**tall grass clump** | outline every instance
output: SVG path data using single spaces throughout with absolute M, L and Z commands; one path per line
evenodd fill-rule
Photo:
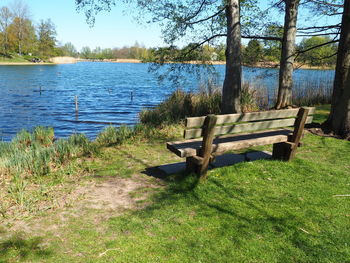
M 81 150 L 83 155 L 86 156 L 91 156 L 94 154 L 98 153 L 98 148 L 97 144 L 92 142 L 87 138 L 85 134 L 72 134 L 68 139 L 69 144 L 80 149 Z
M 104 146 L 117 145 L 122 143 L 133 136 L 135 134 L 134 129 L 124 125 L 123 125 L 118 128 L 113 126 L 109 126 L 104 129 L 103 131 L 99 133 L 96 139 L 96 141 L 99 145 Z
M 140 121 L 143 124 L 155 126 L 174 124 L 178 124 L 187 117 L 204 116 L 210 114 L 221 114 L 221 90 L 217 88 L 207 88 L 207 90 L 202 89 L 198 92 L 185 92 L 181 90 L 177 90 L 170 95 L 166 100 L 158 105 L 154 108 L 141 111 L 139 115 Z M 242 86 L 241 106 L 243 112 L 257 111 L 268 107 L 268 98 L 266 89 L 256 88 L 252 85 L 247 83 Z
M 33 131 L 33 139 L 37 142 L 41 144 L 41 145 L 48 146 L 52 144 L 54 140 L 54 129 L 51 127 L 47 127 L 37 126 Z
M 184 119 L 188 116 L 200 116 L 208 114 L 219 114 L 221 106 L 221 92 L 215 90 L 212 94 L 208 94 L 203 92 L 196 93 L 190 92 L 185 92 L 181 90 L 178 90 L 173 93 L 163 102 L 154 108 L 149 110 L 145 110 L 141 112 L 139 116 L 141 123 L 146 124 L 157 126 L 164 124 L 171 124 L 178 123 Z
M 54 132 L 53 128 L 40 127 L 36 127 L 31 133 L 25 130 L 21 130 L 10 143 L 0 142 L 0 172 L 7 174 L 21 174 L 27 176 L 41 176 L 50 174 L 52 170 L 56 169 L 60 165 L 64 164 L 72 158 L 97 153 L 98 149 L 96 143 L 90 142 L 85 135 L 73 135 L 67 139 L 54 140 Z

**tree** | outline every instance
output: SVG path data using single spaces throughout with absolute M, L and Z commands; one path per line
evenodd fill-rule
M 227 23 L 226 50 L 226 72 L 223 86 L 222 99 L 222 113 L 232 113 L 241 112 L 241 107 L 240 103 L 241 95 L 242 70 L 241 51 L 241 37 L 240 14 L 240 0 L 230 0 L 226 2 L 225 11 Z
M 165 41 L 170 46 L 175 46 L 177 41 L 190 35 L 193 40 L 189 42 L 196 43 L 191 50 L 175 53 L 180 56 L 172 58 L 176 61 L 187 61 L 190 53 L 205 44 L 212 44 L 217 39 L 221 37 L 226 37 L 226 65 L 225 78 L 223 86 L 222 105 L 222 113 L 240 112 L 241 73 L 241 33 L 240 14 L 241 8 L 239 0 L 225 0 L 221 1 L 193 0 L 182 1 L 166 0 L 161 1 L 151 0 L 124 0 L 124 2 L 131 2 L 137 5 L 141 15 L 146 12 L 152 15 L 151 22 L 163 22 L 163 37 Z M 98 0 L 94 1 L 86 0 L 76 0 L 77 7 L 84 10 L 87 16 L 88 21 L 93 22 L 96 12 L 103 10 L 110 10 L 115 3 L 113 0 Z M 178 65 L 171 65 L 171 71 L 175 74 L 180 72 L 175 69 Z M 189 65 L 186 67 L 193 67 L 196 65 Z M 160 61 L 165 61 L 160 56 Z M 254 0 L 246 0 L 245 3 Z
M 40 55 L 45 56 L 49 56 L 53 55 L 56 44 L 56 35 L 57 35 L 55 26 L 52 21 L 49 19 L 45 21 L 41 20 L 40 22 L 37 29 L 38 33 L 38 47 Z
M 74 45 L 70 42 L 67 43 L 61 47 L 61 48 L 63 55 L 64 56 L 77 57 L 78 53 Z
M 338 49 L 337 61 L 336 65 L 335 76 L 332 100 L 331 111 L 327 121 L 325 125 L 329 127 L 331 131 L 336 134 L 345 138 L 350 138 L 350 0 L 344 0 L 344 8 L 342 18 L 340 38 Z
M 90 48 L 88 47 L 82 47 L 81 51 L 80 52 L 80 56 L 85 59 L 91 59 L 92 57 L 92 53 Z
M 27 19 L 21 19 L 17 17 L 15 17 L 13 22 L 9 27 L 9 39 L 10 47 L 13 52 L 16 52 L 21 55 L 24 53 L 25 54 L 36 52 L 36 45 L 37 41 L 35 33 L 35 28 L 32 23 L 31 20 Z
M 22 1 L 24 0 L 15 0 L 12 5 L 12 12 L 14 15 L 14 21 L 13 32 L 16 36 L 17 44 L 17 48 L 18 54 L 22 55 L 23 44 L 24 40 L 29 38 L 30 31 L 31 31 L 29 27 L 31 22 L 29 19 L 29 11 L 28 6 Z
M 281 57 L 282 42 L 277 40 L 264 40 L 264 54 L 267 60 L 272 61 L 279 61 Z M 280 38 L 282 39 L 283 35 L 283 28 L 280 24 L 276 23 L 272 23 L 267 26 L 264 32 L 265 37 L 266 36 L 270 36 Z
M 249 41 L 247 46 L 244 50 L 243 55 L 243 60 L 246 64 L 251 65 L 255 65 L 255 64 L 263 59 L 263 48 L 261 44 L 258 40 L 254 39 Z
M 285 6 L 285 13 L 284 28 L 282 44 L 282 52 L 280 61 L 279 80 L 279 84 L 278 95 L 276 105 L 276 109 L 284 108 L 292 104 L 292 95 L 293 77 L 292 79 L 293 71 L 293 66 L 296 54 L 295 53 L 295 43 L 297 28 L 297 23 L 298 9 L 300 0 L 284 0 Z
M 3 49 L 3 53 L 6 54 L 8 53 L 9 48 L 9 44 L 8 29 L 13 20 L 13 15 L 10 10 L 9 8 L 4 6 L 0 10 L 0 31 L 2 35 L 2 41 L 1 41 Z
M 314 36 L 309 38 L 304 38 L 301 42 L 298 49 L 301 50 L 309 50 L 309 51 L 301 53 L 298 60 L 308 64 L 312 66 L 335 65 L 336 61 L 335 55 L 337 52 L 336 46 L 334 43 L 327 45 L 322 45 L 322 44 L 331 42 L 331 39 L 328 37 L 318 36 Z M 312 48 L 318 46 L 318 48 Z

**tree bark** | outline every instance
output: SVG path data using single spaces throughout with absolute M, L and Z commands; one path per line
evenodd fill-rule
M 280 63 L 279 78 L 279 84 L 278 95 L 276 104 L 275 108 L 278 109 L 284 108 L 292 104 L 292 95 L 293 77 L 292 79 L 293 71 L 293 65 L 295 58 L 295 43 L 296 35 L 297 27 L 296 29 L 298 10 L 300 0 L 285 0 L 285 17 L 283 38 L 282 45 L 282 50 Z
M 335 77 L 333 90 L 331 110 L 329 117 L 325 124 L 332 130 L 335 134 L 345 138 L 350 138 L 350 68 L 350 0 L 344 0 L 344 9 L 342 19 L 340 38 L 338 49 L 337 61 L 335 73 Z
M 241 112 L 240 100 L 241 92 L 241 81 L 242 77 L 241 58 L 241 36 L 240 13 L 240 5 L 239 0 L 227 0 L 226 8 L 227 30 L 226 64 L 225 80 L 224 80 L 222 96 L 222 113 L 234 113 Z

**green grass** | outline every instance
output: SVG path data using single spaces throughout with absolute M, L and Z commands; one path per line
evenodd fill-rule
M 196 177 L 184 174 L 173 175 L 160 182 L 143 174 L 146 179 L 166 185 L 156 189 L 147 201 L 148 206 L 116 215 L 112 213 L 97 220 L 101 211 L 94 209 L 87 209 L 77 216 L 67 216 L 59 229 L 50 227 L 52 224 L 62 222 L 62 216 L 54 213 L 43 218 L 40 222 L 41 232 L 36 234 L 11 233 L 6 229 L 0 229 L 0 262 L 201 262 L 350 262 L 350 197 L 339 197 L 335 195 L 350 194 L 350 142 L 307 134 L 295 160 L 291 162 L 264 160 L 242 163 L 210 171 L 206 182 L 198 184 Z M 106 147 L 102 149 L 99 158 L 84 161 L 82 166 L 102 182 L 109 177 L 130 177 L 134 174 L 140 174 L 151 167 L 181 160 L 165 149 L 164 142 L 172 138 L 160 133 L 157 138 L 152 140 L 136 137 L 120 146 Z M 144 187 L 130 194 L 136 197 L 149 190 Z M 322 107 L 317 113 L 321 122 L 326 108 Z M 271 149 L 270 145 L 261 149 Z M 177 132 L 174 137 L 181 136 Z
M 328 114 L 329 114 L 331 105 L 327 104 L 328 105 L 321 105 L 316 107 L 316 113 L 315 111 L 313 122 L 321 124 L 327 120 Z
M 18 57 L 9 58 L 5 57 L 1 57 L 0 55 L 0 64 L 1 62 L 10 63 L 20 63 L 27 62 L 29 61 L 23 58 L 18 56 Z

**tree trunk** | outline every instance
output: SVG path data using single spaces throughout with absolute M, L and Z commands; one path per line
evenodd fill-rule
M 335 77 L 333 91 L 331 111 L 328 119 L 325 124 L 331 129 L 331 131 L 340 136 L 346 138 L 350 138 L 350 0 L 344 0 L 344 8 L 341 27 L 340 39 L 338 49 L 337 61 L 335 73 Z
M 241 80 L 242 76 L 241 59 L 241 36 L 240 13 L 240 5 L 239 0 L 227 0 L 226 8 L 227 30 L 226 64 L 225 80 L 224 80 L 222 96 L 222 113 L 234 113 L 241 112 L 240 100 L 241 90 Z
M 275 108 L 278 109 L 284 108 L 292 104 L 292 95 L 293 77 L 292 79 L 293 71 L 293 65 L 295 58 L 295 46 L 297 17 L 298 13 L 299 0 L 285 0 L 285 14 L 284 31 L 282 45 L 282 51 L 280 63 L 279 80 L 279 84 L 278 95 L 276 104 Z

